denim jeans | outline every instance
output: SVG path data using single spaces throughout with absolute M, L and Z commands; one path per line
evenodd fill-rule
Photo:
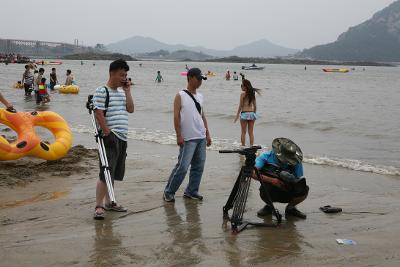
M 186 193 L 190 194 L 194 194 L 198 193 L 206 158 L 206 139 L 197 139 L 195 140 L 185 141 L 183 146 L 180 147 L 178 162 L 172 171 L 165 189 L 165 192 L 169 194 L 174 195 L 179 188 L 185 177 L 190 165 L 189 182 L 185 191 Z

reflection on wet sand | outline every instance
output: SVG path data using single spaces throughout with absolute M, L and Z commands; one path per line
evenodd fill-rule
M 41 193 L 30 198 L 29 199 L 19 200 L 11 201 L 13 202 L 0 203 L 0 209 L 5 208 L 12 208 L 16 207 L 30 204 L 35 203 L 41 201 L 52 200 L 56 200 L 61 198 L 67 195 L 69 193 L 65 191 L 61 192 L 56 191 L 58 192 L 51 192 Z
M 303 237 L 296 229 L 295 221 L 288 220 L 290 221 L 284 221 L 280 227 L 276 228 L 252 227 L 251 226 L 244 232 L 237 234 L 232 234 L 230 231 L 230 227 L 228 227 L 229 231 L 226 231 L 224 251 L 226 260 L 229 264 L 229 266 L 251 266 L 273 261 L 283 257 L 294 256 L 302 253 L 301 243 L 303 242 Z M 266 222 L 270 223 L 272 218 L 266 218 Z
M 248 263 L 252 265 L 255 264 L 259 264 L 268 261 L 272 259 L 277 259 L 291 255 L 295 256 L 302 253 L 301 243 L 303 243 L 303 236 L 297 231 L 294 219 L 283 222 L 281 226 L 277 228 L 268 229 L 264 228 L 259 228 L 255 230 L 258 237 L 258 241 L 248 247 L 250 248 L 248 259 Z
M 96 221 L 94 224 L 95 229 L 94 242 L 93 252 L 90 258 L 90 262 L 94 264 L 94 266 L 115 266 L 122 265 L 123 261 L 118 256 L 122 250 L 121 245 L 121 237 L 117 234 L 113 233 L 113 220 L 105 220 L 103 221 Z
M 164 253 L 163 258 L 165 258 L 167 264 L 187 266 L 198 264 L 202 261 L 202 255 L 206 254 L 210 254 L 205 245 L 202 236 L 201 221 L 199 213 L 199 206 L 201 203 L 191 200 L 186 200 L 185 198 L 184 202 L 186 218 L 184 220 L 182 217 L 177 211 L 175 205 L 165 205 L 164 207 L 168 229 L 167 230 L 170 234 L 172 240 L 170 244 L 163 244 L 164 248 L 163 253 Z

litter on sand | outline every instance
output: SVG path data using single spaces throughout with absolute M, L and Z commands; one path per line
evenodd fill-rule
M 358 244 L 354 241 L 349 239 L 336 239 L 336 241 L 338 244 L 347 245 L 355 245 Z

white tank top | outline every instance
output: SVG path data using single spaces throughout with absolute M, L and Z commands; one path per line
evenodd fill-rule
M 202 117 L 199 113 L 192 98 L 183 90 L 179 92 L 181 99 L 180 121 L 181 131 L 183 137 L 185 141 L 197 139 L 202 139 L 206 138 L 206 131 Z M 194 97 L 200 104 L 203 108 L 203 96 L 197 92 Z

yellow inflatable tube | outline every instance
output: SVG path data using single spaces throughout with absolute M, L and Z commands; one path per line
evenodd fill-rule
M 14 88 L 19 89 L 23 89 L 24 87 L 25 86 L 21 83 L 15 83 L 13 86 Z
M 0 123 L 6 125 L 15 131 L 19 135 L 16 141 L 10 143 L 0 135 L 0 160 L 14 160 L 26 156 L 34 156 L 46 160 L 56 160 L 64 157 L 72 146 L 72 133 L 67 123 L 61 116 L 54 112 L 49 111 L 41 112 L 21 112 L 13 113 L 4 109 L 0 109 Z M 51 131 L 55 138 L 54 142 L 50 144 L 41 140 L 34 130 L 34 126 L 38 126 L 46 128 Z
M 75 85 L 70 85 L 68 86 L 64 85 L 62 86 L 58 89 L 59 91 L 59 93 L 68 94 L 78 94 L 80 90 L 79 86 Z

